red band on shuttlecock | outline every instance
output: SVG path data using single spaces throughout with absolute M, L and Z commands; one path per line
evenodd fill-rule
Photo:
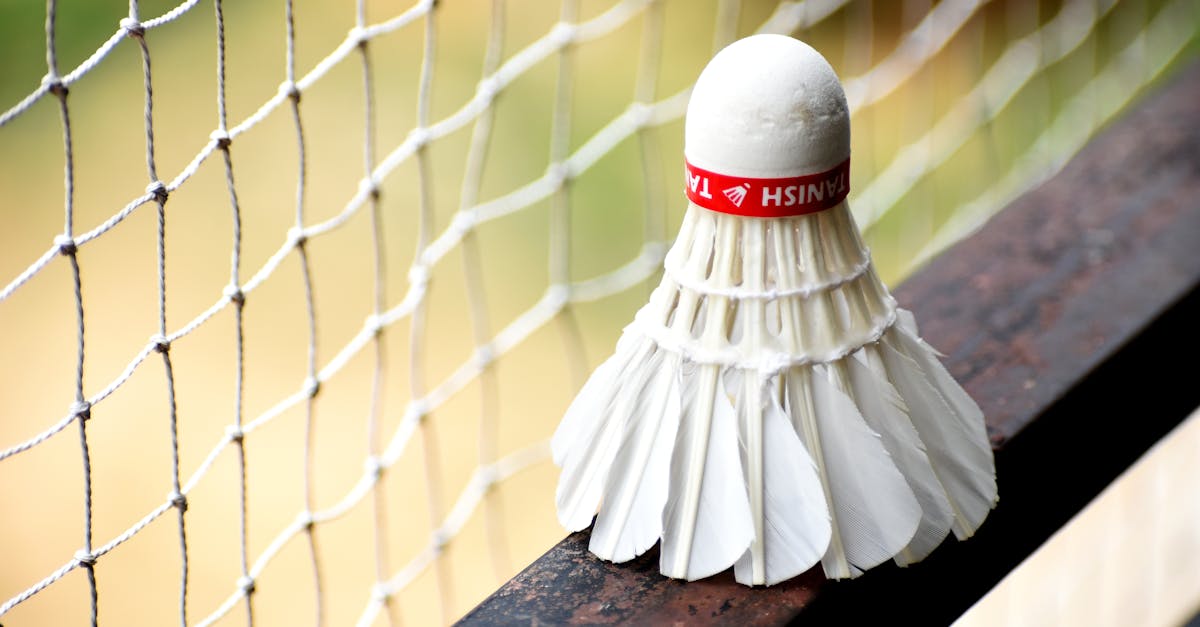
M 729 214 L 751 217 L 776 218 L 815 213 L 835 206 L 845 199 L 849 190 L 849 157 L 844 162 L 824 172 L 784 178 L 759 178 L 732 176 L 709 171 L 695 166 L 685 160 L 685 188 L 688 199 L 693 203 L 706 209 Z

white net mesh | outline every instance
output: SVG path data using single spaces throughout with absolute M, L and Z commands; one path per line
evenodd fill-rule
M 392 7 L 240 6 L 190 0 L 143 21 L 152 8 L 57 7 L 4 8 L 11 68 L 0 89 L 11 108 L 0 116 L 4 243 L 0 256 L 0 338 L 7 360 L 0 374 L 0 506 L 8 513 L 0 539 L 0 612 L 15 624 L 101 620 L 114 623 L 317 622 L 447 622 L 557 539 L 546 440 L 573 391 L 645 297 L 681 210 L 681 122 L 690 83 L 715 48 L 752 31 L 795 33 L 825 53 L 843 78 L 855 119 L 852 205 L 885 277 L 894 280 L 980 225 L 1012 198 L 1053 174 L 1085 141 L 1195 42 L 1200 17 L 1190 0 L 1028 2 L 926 1 L 695 2 L 637 0 L 533 3 L 421 1 L 397 14 Z

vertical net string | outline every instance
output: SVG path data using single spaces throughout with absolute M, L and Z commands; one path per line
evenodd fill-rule
M 324 603 L 322 570 L 313 514 L 315 507 L 315 493 L 313 479 L 315 471 L 314 456 L 316 403 L 320 388 L 317 372 L 318 349 L 317 344 L 317 322 L 311 262 L 307 250 L 307 238 L 305 234 L 305 202 L 307 155 L 303 123 L 300 111 L 300 93 L 295 84 L 295 29 L 294 2 L 287 0 L 285 4 L 286 42 L 285 80 L 280 90 L 287 96 L 296 137 L 297 155 L 297 177 L 295 201 L 295 223 L 288 237 L 295 243 L 303 283 L 307 329 L 307 357 L 305 377 L 303 475 L 304 508 L 297 520 L 306 537 L 313 576 L 315 624 L 324 625 Z
M 92 413 L 84 393 L 85 321 L 80 267 L 77 257 L 77 248 L 74 237 L 74 157 L 67 88 L 58 76 L 56 29 L 57 13 L 57 0 L 48 0 L 46 17 L 47 77 L 50 92 L 56 97 L 63 131 L 64 161 L 64 232 L 58 241 L 60 254 L 67 256 L 70 265 L 76 317 L 76 339 L 75 400 L 73 410 L 78 427 L 83 476 L 84 543 L 76 558 L 85 570 L 88 582 L 90 609 L 90 623 L 94 626 L 98 624 L 98 591 L 95 570 L 95 556 L 93 552 L 93 501 L 91 455 L 86 423 Z
M 656 266 L 665 251 L 666 230 L 668 205 L 663 184 L 662 163 L 658 144 L 653 127 L 646 124 L 640 124 L 636 134 L 640 153 L 644 201 L 643 240 L 644 253 L 654 257 Z M 634 105 L 648 111 L 656 98 L 662 53 L 663 23 L 663 2 L 655 0 L 647 9 L 644 15 L 641 49 L 634 92 Z M 656 270 L 647 280 L 647 295 L 657 281 L 660 270 Z M 737 16 L 722 15 L 721 9 L 728 8 L 718 5 L 718 16 L 732 21 L 736 26 Z M 735 11 L 739 5 L 734 4 Z
M 144 119 L 147 173 L 150 181 L 145 191 L 154 195 L 157 211 L 156 250 L 157 254 L 158 303 L 158 330 L 152 342 L 163 361 L 168 409 L 168 427 L 171 455 L 171 489 L 167 498 L 176 511 L 176 515 L 180 552 L 179 618 L 181 626 L 187 626 L 187 605 L 189 562 L 185 517 L 187 502 L 182 490 L 180 475 L 178 421 L 174 371 L 169 350 L 171 344 L 167 339 L 166 300 L 166 189 L 159 179 L 156 165 L 153 116 L 153 95 L 151 59 L 144 29 L 141 25 L 137 0 L 130 0 L 129 17 L 121 22 L 128 37 L 136 41 L 141 52 L 145 98 Z
M 737 37 L 738 31 L 738 23 L 741 11 L 741 0 L 718 0 L 716 12 L 716 21 L 714 29 L 713 51 L 718 51 L 734 41 Z
M 399 625 L 398 609 L 392 594 L 386 591 L 385 580 L 391 569 L 390 550 L 388 539 L 388 515 L 385 467 L 380 461 L 381 439 L 380 428 L 387 361 L 385 337 L 386 329 L 380 324 L 387 302 L 385 237 L 380 193 L 373 173 L 376 166 L 376 126 L 374 80 L 369 43 L 365 37 L 358 44 L 363 87 L 363 138 L 364 184 L 368 186 L 371 224 L 371 245 L 373 281 L 373 300 L 368 326 L 372 328 L 371 342 L 373 355 L 373 366 L 370 398 L 367 410 L 367 471 L 373 478 L 371 506 L 373 523 L 373 545 L 375 576 L 375 593 L 385 608 L 389 626 Z M 356 0 L 356 28 L 361 31 L 367 27 L 365 0 Z
M 490 317 L 484 285 L 482 258 L 474 225 L 464 221 L 464 233 L 460 244 L 464 279 L 477 361 L 480 365 L 479 381 L 480 393 L 479 429 L 477 446 L 480 468 L 491 468 L 498 458 L 499 410 L 499 385 L 494 363 L 495 355 L 491 343 Z M 460 198 L 459 215 L 477 203 L 487 158 L 495 112 L 495 94 L 474 124 L 466 158 Z M 489 476 L 484 499 L 484 518 L 492 565 L 498 581 L 502 581 L 510 570 L 511 560 L 509 556 L 502 501 L 494 487 L 494 476 Z M 481 72 L 484 77 L 491 76 L 499 66 L 504 42 L 505 0 L 492 0 L 489 33 Z
M 244 394 L 244 316 L 245 296 L 240 283 L 242 235 L 241 212 L 235 185 L 230 147 L 231 141 L 227 127 L 225 26 L 222 0 L 214 0 L 217 43 L 217 97 L 218 129 L 212 134 L 222 155 L 231 209 L 232 244 L 231 248 L 230 283 L 226 290 L 226 297 L 234 305 L 235 327 L 235 380 L 234 421 L 228 436 L 237 451 L 239 510 L 240 561 L 241 575 L 238 583 L 239 591 L 244 600 L 248 626 L 254 626 L 253 594 L 255 590 L 255 581 L 249 574 L 248 530 L 247 464 L 243 430 Z
M 425 140 L 419 140 L 415 155 L 418 176 L 419 202 L 418 237 L 410 283 L 418 285 L 428 285 L 430 278 L 428 269 L 415 265 L 432 239 L 434 221 L 433 188 L 431 165 Z M 419 411 L 430 524 L 436 534 L 444 514 L 441 460 L 435 428 L 431 421 L 428 407 Z M 436 24 L 437 4 L 424 17 L 424 44 L 417 99 L 417 120 L 414 132 L 426 136 L 429 122 L 431 91 L 436 40 Z M 426 320 L 428 309 L 428 290 L 423 290 L 413 310 L 410 320 L 410 394 L 412 399 L 423 398 L 425 393 L 424 368 L 424 351 L 426 339 Z M 449 565 L 445 559 L 437 559 L 434 564 L 440 600 L 441 623 L 446 624 L 452 615 L 453 591 Z M 434 550 L 440 554 L 448 538 L 437 537 Z
M 558 31 L 558 69 L 552 117 L 550 144 L 550 166 L 556 173 L 557 185 L 551 197 L 548 271 L 550 288 L 560 304 L 557 321 L 575 388 L 580 387 L 587 378 L 588 369 L 582 334 L 571 306 L 570 279 L 571 275 L 570 216 L 570 190 L 573 173 L 566 161 L 570 153 L 570 137 L 573 84 L 573 36 L 579 10 L 579 0 L 562 0 L 560 20 L 552 32 Z

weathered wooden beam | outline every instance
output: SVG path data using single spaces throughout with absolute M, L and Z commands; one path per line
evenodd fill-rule
M 1196 366 L 1200 317 L 1200 65 L 1193 65 L 1095 139 L 1056 178 L 1019 199 L 976 234 L 937 258 L 897 289 L 896 298 L 915 313 L 925 339 L 947 353 L 946 364 L 984 409 L 997 459 L 1001 503 L 977 535 L 966 543 L 948 542 L 925 561 L 907 568 L 881 567 L 854 581 L 827 582 L 817 568 L 783 585 L 751 589 L 735 583 L 730 573 L 687 584 L 658 575 L 657 550 L 618 566 L 587 554 L 588 532 L 571 534 L 463 618 L 462 625 L 510 625 L 631 622 L 638 624 L 849 624 L 884 617 L 922 624 L 949 623 L 1092 498 L 1101 489 L 1200 402 L 1200 366 Z

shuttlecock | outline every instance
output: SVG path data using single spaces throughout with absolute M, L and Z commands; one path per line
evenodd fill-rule
M 678 238 L 666 256 L 663 280 L 620 338 L 614 355 L 598 367 L 569 408 L 552 440 L 553 460 L 563 468 L 556 494 L 561 524 L 575 532 L 595 522 L 588 548 L 600 558 L 623 563 L 661 542 L 660 571 L 667 576 L 695 580 L 734 567 L 736 580 L 747 585 L 773 584 L 794 577 L 820 562 L 829 578 L 853 577 L 892 558 L 902 566 L 923 559 L 952 531 L 960 540 L 973 534 L 997 500 L 993 459 L 979 408 L 946 371 L 876 275 L 845 200 L 849 184 L 849 115 L 843 91 L 829 63 L 808 45 L 786 36 L 760 35 L 740 40 L 718 53 L 701 74 L 688 105 L 685 136 L 687 210 Z

